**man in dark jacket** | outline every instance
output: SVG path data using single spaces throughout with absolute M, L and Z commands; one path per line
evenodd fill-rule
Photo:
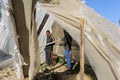
M 61 46 L 64 46 L 65 51 L 65 55 L 68 69 L 71 70 L 72 66 L 71 64 L 70 53 L 72 40 L 72 38 L 64 29 L 64 34 L 63 43 L 59 45 Z

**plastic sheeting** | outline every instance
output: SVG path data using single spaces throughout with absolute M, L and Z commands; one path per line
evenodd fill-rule
M 11 23 L 8 13 L 9 14 L 8 10 L 6 9 L 9 7 L 8 2 L 9 1 L 5 0 L 3 1 L 2 2 L 2 7 L 1 12 L 2 10 L 2 15 L 0 25 L 0 58 L 4 57 L 4 56 L 9 54 L 12 55 L 13 55 L 14 51 L 15 41 L 14 43 L 12 32 L 11 26 L 12 28 Z
M 14 8 L 18 10 L 16 10 L 14 12 L 13 10 L 11 0 L 3 0 L 3 6 L 4 4 L 2 15 L 3 16 L 1 20 L 2 20 L 5 26 L 8 30 L 8 32 L 4 34 L 8 36 L 2 41 L 9 40 L 9 35 L 11 35 L 10 38 L 13 38 L 13 41 L 11 42 L 10 41 L 10 48 L 12 48 L 13 49 L 12 51 L 14 52 L 14 47 L 16 44 L 17 48 L 17 50 L 20 50 L 16 52 L 15 62 L 17 73 L 19 80 L 22 80 L 23 78 L 23 71 L 26 76 L 29 70 L 29 80 L 32 80 L 34 77 L 39 71 L 40 62 L 39 51 L 39 47 L 37 41 L 38 39 L 36 29 L 34 26 L 36 25 L 34 24 L 31 25 L 31 21 L 34 22 L 34 20 L 31 20 L 31 15 L 32 2 L 35 2 L 35 0 L 28 0 L 30 1 L 22 0 L 18 0 L 22 2 L 20 3 L 24 5 L 24 8 L 23 10 L 26 10 L 22 13 L 26 15 L 21 15 L 23 16 L 25 16 L 20 19 L 23 19 L 25 17 L 26 23 L 25 24 L 27 27 L 28 34 L 27 36 L 26 27 L 24 30 L 24 26 L 25 25 L 21 26 L 21 23 L 19 27 L 15 25 L 15 21 L 16 22 L 14 18 L 16 18 L 15 15 L 16 15 L 15 12 L 16 11 L 21 11 L 21 9 L 22 8 L 18 8 L 21 6 L 22 7 L 18 2 L 18 4 L 19 6 L 18 6 Z M 24 57 L 25 62 L 30 61 L 30 62 L 30 64 L 26 63 L 28 64 L 27 66 L 29 65 L 29 67 L 24 66 L 24 65 L 20 63 L 23 62 L 22 59 L 23 61 L 22 57 Z M 18 19 L 19 15 L 17 16 L 18 22 L 18 23 L 23 21 L 24 24 L 24 20 L 22 20 L 21 21 Z M 9 45 L 4 42 L 2 44 L 8 46 L 9 46 Z M 29 59 L 29 54 L 30 56 L 30 60 Z M 17 0 L 13 0 L 14 2 Z M 19 37 L 19 41 L 18 43 L 18 39 Z M 30 43 L 29 45 L 26 43 Z M 0 43 L 0 45 L 1 47 L 2 45 Z M 23 32 L 19 31 L 22 30 Z M 11 44 L 11 43 L 14 43 L 15 44 Z M 24 70 L 21 69 L 25 68 L 24 69 Z M 5 51 L 7 50 L 2 50 Z M 13 5 L 15 6 L 15 4 Z M 21 12 L 20 14 L 22 14 Z M 27 41 L 26 39 L 27 37 Z M 22 48 L 21 46 L 22 44 Z M 26 53 L 26 57 L 25 55 Z M 20 10 L 19 10 L 18 9 L 20 9 Z M 28 42 L 25 42 L 26 41 Z M 21 54 L 23 55 L 20 55 Z
M 16 46 L 15 48 L 15 60 L 14 64 L 16 71 L 17 76 L 19 80 L 24 80 L 23 70 L 22 66 L 24 65 L 24 60 L 21 54 L 20 53 L 19 48 L 18 50 Z
M 45 31 L 48 29 L 50 29 L 57 40 L 63 38 L 63 29 L 64 29 L 71 35 L 74 40 L 74 46 L 72 46 L 74 49 L 74 51 L 71 51 L 71 54 L 76 54 L 73 56 L 79 60 L 79 57 L 75 57 L 79 55 L 79 51 L 80 35 L 79 37 L 80 31 L 80 18 L 84 18 L 85 22 L 86 20 L 85 27 L 85 53 L 86 57 L 91 65 L 97 76 L 98 80 L 120 80 L 120 38 L 119 30 L 116 26 L 99 15 L 93 10 L 85 5 L 80 3 L 79 0 L 59 0 L 59 3 L 55 4 L 56 3 L 52 4 L 53 3 L 48 4 L 38 3 L 36 7 L 37 10 L 36 15 L 36 19 L 37 29 L 39 29 L 39 27 L 41 24 L 43 20 L 43 16 L 48 13 L 49 17 L 42 30 L 39 37 L 39 44 L 41 45 L 45 43 L 46 36 L 45 35 Z M 14 24 L 14 20 L 13 16 L 8 15 L 5 10 L 4 14 L 4 18 L 1 20 L 4 20 L 6 24 L 5 24 L 7 28 L 12 29 L 8 26 L 15 26 Z M 60 45 L 55 45 L 54 52 L 55 53 L 61 55 L 63 55 L 64 51 L 63 47 L 58 46 Z M 36 59 L 35 58 L 39 57 L 38 54 L 40 52 L 37 52 L 37 55 L 32 58 L 31 58 L 31 62 L 33 59 L 33 63 L 31 64 L 31 68 L 35 66 L 34 63 L 36 63 Z M 39 51 L 44 53 L 43 48 Z M 30 74 L 31 78 L 33 77 L 31 72 Z M 2 39 L 3 41 L 7 40 L 8 36 L 5 40 Z M 33 43 L 34 43 L 37 38 L 35 38 Z M 46 60 L 42 58 L 43 62 Z M 6 2 L 8 0 L 4 0 L 6 4 Z M 38 69 L 36 69 L 36 72 L 38 72 Z M 7 37 L 7 35 L 9 34 L 5 33 Z M 35 54 L 31 54 L 31 57 L 33 55 Z M 40 57 L 42 57 L 45 55 L 43 54 L 41 55 L 44 55 Z M 35 69 L 31 70 L 33 72 L 34 70 Z M 35 28 L 32 29 L 35 30 Z M 33 75 L 35 75 L 34 72 Z M 0 45 L 1 47 L 1 43 Z
M 84 18 L 85 22 L 85 54 L 89 61 L 89 62 L 91 65 L 97 76 L 98 80 L 120 80 L 120 58 L 120 36 L 118 27 L 105 19 L 101 16 L 97 14 L 94 10 L 88 7 L 84 4 L 82 4 L 78 1 L 80 0 L 59 0 L 59 4 L 55 4 L 49 3 L 51 4 L 38 3 L 36 8 L 42 12 L 40 12 L 36 13 L 37 18 L 39 18 L 43 15 L 39 15 L 43 12 L 46 12 L 43 14 L 49 14 L 49 19 L 52 19 L 49 21 L 47 21 L 43 29 L 42 28 L 42 32 L 39 37 L 45 36 L 45 30 L 48 29 L 52 29 L 52 32 L 55 33 L 55 38 L 59 38 L 63 36 L 62 28 L 66 30 L 73 38 L 77 44 L 76 46 L 80 44 L 80 36 L 79 38 L 80 32 L 80 18 Z M 58 46 L 54 49 L 57 53 L 57 54 L 59 53 L 63 55 L 62 53 L 63 53 L 62 49 Z M 36 19 L 37 24 L 41 24 L 38 22 L 42 22 L 37 19 L 37 21 Z M 54 25 L 46 25 L 52 21 L 54 21 L 50 23 Z M 75 53 L 78 55 L 79 55 L 79 51 Z M 45 41 L 45 37 L 44 39 L 41 41 Z M 59 52 L 56 51 L 60 50 L 59 51 Z M 40 44 L 42 44 L 41 42 Z M 39 28 L 39 25 L 38 26 Z

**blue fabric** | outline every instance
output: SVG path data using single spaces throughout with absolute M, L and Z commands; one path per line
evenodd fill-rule
M 71 65 L 70 54 L 70 50 L 65 50 L 65 54 L 67 63 L 68 68 L 69 68 L 73 67 Z
M 52 61 L 51 57 L 52 51 L 46 51 L 46 61 L 49 67 L 52 63 Z

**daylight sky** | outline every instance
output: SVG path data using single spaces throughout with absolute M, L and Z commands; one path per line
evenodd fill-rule
M 120 13 L 120 0 L 86 0 L 86 4 L 92 8 L 101 15 L 109 20 L 117 25 L 119 25 Z
M 120 0 L 86 0 L 86 4 L 92 8 L 98 13 L 107 19 L 119 26 L 120 26 L 119 22 L 120 16 Z M 1 0 L 0 1 L 1 3 Z

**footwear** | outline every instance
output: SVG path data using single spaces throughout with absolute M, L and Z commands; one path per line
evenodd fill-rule
M 69 75 L 69 74 L 73 74 L 73 72 L 71 68 L 70 67 L 67 71 L 66 69 L 66 74 Z
M 66 64 L 65 66 L 67 69 L 67 71 L 72 71 L 72 68 L 69 68 Z
M 69 67 L 67 71 L 72 71 L 71 67 L 70 69 Z

